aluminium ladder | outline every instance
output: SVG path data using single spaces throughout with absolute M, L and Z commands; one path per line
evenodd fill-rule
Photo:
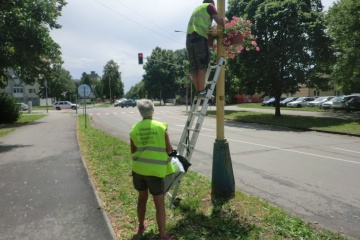
M 224 62 L 224 58 L 222 56 L 219 61 L 218 65 L 210 66 L 210 63 L 207 70 L 206 75 L 205 86 L 210 85 L 205 96 L 195 96 L 182 135 L 177 150 L 179 155 L 183 156 L 190 162 L 195 145 L 203 122 L 207 112 L 208 104 L 209 99 L 211 99 L 213 92 L 220 74 L 221 69 Z M 171 198 L 170 201 L 170 205 L 172 208 L 179 188 L 180 182 L 182 178 L 185 173 L 180 173 L 175 179 L 172 184 L 170 188 L 175 187 L 172 194 L 168 192 Z M 211 71 L 216 68 L 215 74 L 212 81 L 208 81 Z M 203 100 L 203 103 L 199 112 L 199 107 Z

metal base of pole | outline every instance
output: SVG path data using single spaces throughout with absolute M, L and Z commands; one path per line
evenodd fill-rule
M 217 200 L 228 200 L 234 197 L 235 193 L 235 184 L 233 171 L 230 153 L 229 144 L 226 139 L 220 140 L 216 139 L 214 145 L 213 155 L 212 178 L 212 201 Z

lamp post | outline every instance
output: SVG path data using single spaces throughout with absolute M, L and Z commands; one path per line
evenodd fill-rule
M 48 114 L 48 97 L 47 84 L 47 80 L 45 80 L 44 84 L 45 88 L 45 92 L 46 102 L 46 110 Z
M 93 107 L 95 107 L 95 99 L 94 101 L 95 97 L 95 89 L 96 85 L 92 84 L 94 85 L 91 85 L 93 97 Z

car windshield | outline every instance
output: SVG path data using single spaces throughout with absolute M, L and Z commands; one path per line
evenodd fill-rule
M 306 98 L 305 97 L 301 97 L 296 100 L 297 101 L 302 101 Z
M 328 98 L 326 97 L 320 97 L 315 100 L 316 101 L 324 101 Z

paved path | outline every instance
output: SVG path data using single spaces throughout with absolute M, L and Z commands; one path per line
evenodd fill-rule
M 0 139 L 0 240 L 6 240 L 44 240 L 71 239 L 102 240 L 115 239 L 114 234 L 105 215 L 99 208 L 99 203 L 86 170 L 83 163 L 76 136 L 76 123 L 77 115 L 67 113 L 65 114 L 51 114 L 33 123 L 19 128 Z

